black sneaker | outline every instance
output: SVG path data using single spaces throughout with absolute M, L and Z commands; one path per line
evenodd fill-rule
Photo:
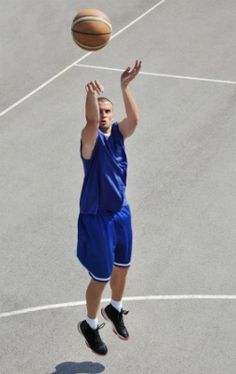
M 129 312 L 122 309 L 120 313 L 110 304 L 106 307 L 101 309 L 101 313 L 104 318 L 112 323 L 113 327 L 113 331 L 117 334 L 117 336 L 123 340 L 127 340 L 129 338 L 129 334 L 124 324 L 123 317 L 123 315 L 127 315 L 128 313 Z
M 82 320 L 84 321 L 78 323 L 78 331 L 84 336 L 87 346 L 95 353 L 101 355 L 106 355 L 108 351 L 106 346 L 104 342 L 102 340 L 99 334 L 99 328 L 100 330 L 103 326 L 104 328 L 105 323 L 103 323 L 96 328 L 98 329 L 92 329 L 89 325 L 86 320 Z

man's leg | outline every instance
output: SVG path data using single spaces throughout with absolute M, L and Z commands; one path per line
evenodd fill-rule
M 105 282 L 100 282 L 96 281 L 93 279 L 91 279 L 86 292 L 87 314 L 90 319 L 93 319 L 97 318 L 97 315 L 101 300 L 104 289 L 105 288 L 107 283 Z
M 105 344 L 101 339 L 99 333 L 99 329 L 104 326 L 104 323 L 98 326 L 98 320 L 97 315 L 103 292 L 106 285 L 110 279 L 113 267 L 114 257 L 112 249 L 114 246 L 112 238 L 115 239 L 113 227 L 110 221 L 111 217 L 107 214 L 99 213 L 97 215 L 81 214 L 80 215 L 78 227 L 78 238 L 77 255 L 83 265 L 88 271 L 91 277 L 91 280 L 86 291 L 86 298 L 87 314 L 86 319 L 79 323 L 78 327 L 79 331 L 85 338 L 87 345 L 96 353 L 103 355 L 107 353 L 107 348 Z
M 100 337 L 99 333 L 99 329 L 104 326 L 104 324 L 98 325 L 97 315 L 102 295 L 107 282 L 99 282 L 92 279 L 91 280 L 87 288 L 86 295 L 87 314 L 87 318 L 78 324 L 78 328 L 79 332 L 83 335 L 88 346 L 96 353 L 104 356 L 107 352 L 107 348 L 105 344 Z
M 112 291 L 112 295 L 111 296 L 114 301 L 121 301 L 122 299 L 125 288 L 127 275 L 129 268 L 127 267 L 120 267 L 114 266 L 111 279 L 110 282 L 110 286 Z
M 104 318 L 112 323 L 113 327 L 113 331 L 117 334 L 117 336 L 123 340 L 127 340 L 129 338 L 129 334 L 124 324 L 123 315 L 129 312 L 122 310 L 122 299 L 125 288 L 126 283 L 126 279 L 129 267 L 120 267 L 114 266 L 111 279 L 110 281 L 110 285 L 112 293 L 111 298 L 111 302 L 106 308 L 102 308 L 101 312 Z

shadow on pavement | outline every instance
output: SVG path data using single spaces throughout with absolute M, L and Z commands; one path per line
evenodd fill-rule
M 65 362 L 60 364 L 55 367 L 56 371 L 50 374 L 76 374 L 83 373 L 83 374 L 87 373 L 91 374 L 96 373 L 100 373 L 104 371 L 105 367 L 101 364 L 99 363 L 89 362 L 85 361 L 87 362 L 82 362 L 78 363 L 74 362 Z

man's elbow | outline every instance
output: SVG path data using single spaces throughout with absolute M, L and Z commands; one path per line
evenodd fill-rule
M 137 127 L 139 122 L 139 118 L 134 118 L 136 119 L 133 119 L 127 127 L 127 131 L 126 136 L 131 136 L 133 134 Z
M 98 126 L 99 122 L 99 119 L 94 117 L 86 116 L 86 122 L 88 126 L 94 126 L 94 127 Z
M 132 121 L 132 125 L 135 129 L 136 128 L 139 122 L 139 114 L 137 114 L 133 117 Z

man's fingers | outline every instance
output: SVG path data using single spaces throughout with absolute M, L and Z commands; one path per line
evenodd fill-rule
M 137 61 L 136 64 L 136 68 L 137 72 L 139 72 L 141 68 L 142 62 L 143 61 Z
M 135 64 L 131 72 L 132 76 L 133 74 L 136 75 L 137 75 L 141 68 L 141 61 L 136 60 Z
M 87 84 L 85 88 L 86 88 L 87 94 L 88 92 L 93 93 L 94 89 L 93 91 L 93 87 L 91 83 L 91 82 Z
M 127 67 L 122 74 L 121 79 L 122 83 L 126 83 L 126 84 L 130 81 L 134 79 L 139 72 L 140 71 L 142 62 L 138 60 L 136 60 L 133 68 Z
M 100 93 L 102 89 L 101 90 L 101 86 L 98 81 L 94 80 L 96 81 L 91 81 L 90 84 L 92 88 L 93 92 L 97 92 L 98 94 Z
M 90 82 L 85 86 L 85 87 L 87 94 L 88 92 L 92 93 L 96 93 L 99 94 L 103 92 L 104 90 L 103 86 L 101 85 L 99 81 L 95 80 Z
M 99 81 L 95 80 L 94 83 L 96 87 L 96 91 L 99 93 L 100 93 L 104 92 L 104 88 L 103 87 Z

